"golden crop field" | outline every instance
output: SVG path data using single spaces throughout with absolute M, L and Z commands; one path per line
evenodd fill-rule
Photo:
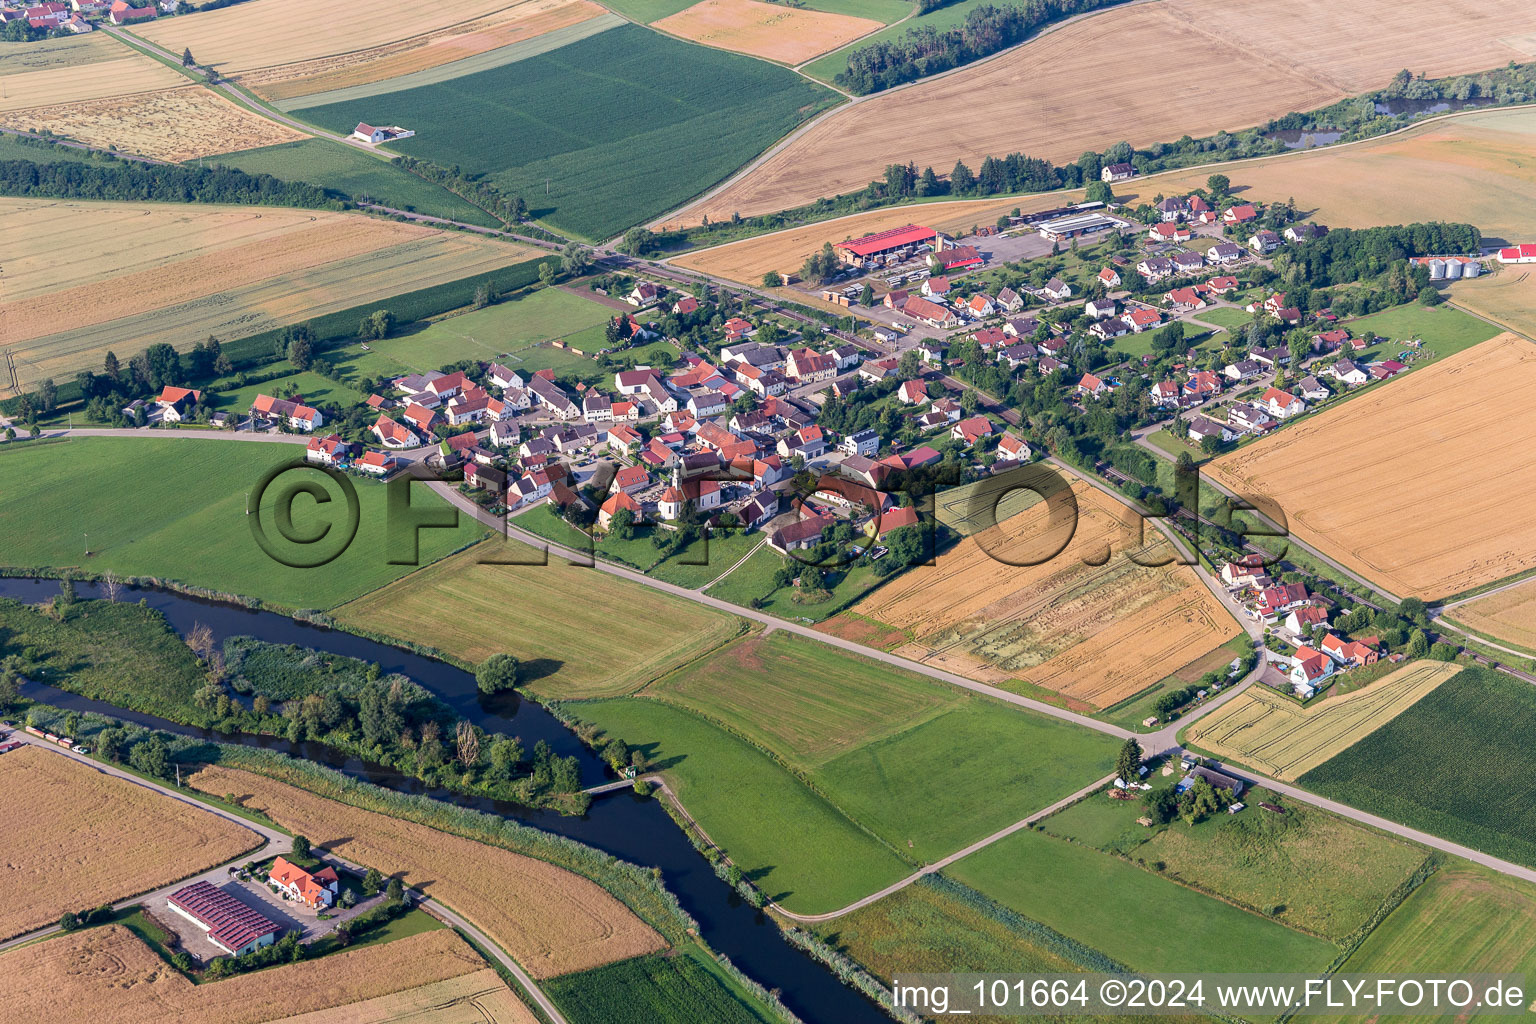
M 10 47 L 0 57 L 0 82 L 3 86 L 0 113 L 46 104 L 55 105 L 94 99 L 121 98 L 134 93 L 164 89 L 185 84 L 188 80 L 172 68 L 135 51 L 101 32 Z M 7 116 L 5 127 L 19 127 Z
M 483 558 L 510 557 L 530 560 L 540 557 L 529 547 L 492 540 L 416 572 L 403 579 L 332 611 L 342 623 L 431 645 L 474 664 L 503 651 L 521 660 L 527 688 L 542 696 L 572 700 L 629 693 L 737 634 L 741 620 L 698 604 L 651 591 L 590 568 L 574 567 L 552 557 L 549 565 L 480 565 Z M 548 515 L 541 507 L 526 514 Z
M 202 872 L 263 844 L 257 833 L 196 806 L 98 771 L 63 754 L 28 745 L 0 757 L 0 890 L 8 894 L 0 907 L 0 938 L 9 938 L 57 921 L 63 912 L 83 910 L 136 895 Z
M 1361 688 L 1305 707 L 1265 686 L 1255 685 L 1190 727 L 1189 741 L 1222 757 L 1229 757 L 1282 781 L 1294 780 L 1380 728 L 1462 669 L 1455 663 L 1419 661 L 1407 665 Z
M 462 22 L 470 22 L 510 6 L 507 0 L 468 0 L 460 5 L 407 5 L 391 9 L 388 17 L 379 17 L 377 7 L 362 0 L 339 0 L 326 6 L 320 15 L 311 0 L 255 0 L 190 18 L 167 18 L 134 27 L 137 35 L 175 53 L 189 47 L 197 60 L 225 75 L 367 49 L 429 33 Z
M 1531 649 L 1536 649 L 1536 580 L 1530 580 L 1447 610 L 1447 617 L 1466 627 L 1499 639 Z
M 1127 508 L 1080 480 L 1072 485 L 1079 512 L 1075 532 L 1042 501 L 993 528 L 972 535 L 938 558 L 936 566 L 912 568 L 854 607 L 854 613 L 904 631 L 912 640 L 894 653 L 1002 687 L 1018 680 L 1057 692 L 1083 707 L 1103 708 L 1129 697 L 1236 635 L 1239 626 L 1189 567 L 1174 565 L 1152 568 L 1133 563 L 1128 555 L 1138 522 Z M 1144 562 L 1167 556 L 1166 543 L 1148 526 L 1148 539 L 1159 538 L 1139 553 Z M 1007 562 L 1037 561 L 1066 541 L 1064 551 L 1038 565 L 1012 565 Z
M 1527 437 L 1536 424 L 1536 346 L 1506 332 L 1213 461 L 1206 470 L 1215 480 L 1244 495 L 1266 497 L 1282 509 L 1292 534 L 1397 596 L 1432 599 L 1466 591 L 1536 566 L 1536 510 L 1526 498 L 1536 487 L 1536 465 L 1527 456 Z
M 590 0 L 525 0 L 498 12 L 412 37 L 361 50 L 351 50 L 309 60 L 282 64 L 240 75 L 241 82 L 269 100 L 278 101 L 382 81 L 439 66 L 586 21 L 603 14 L 606 9 Z
M 613 896 L 593 882 L 551 864 L 400 819 L 350 806 L 250 772 L 210 766 L 191 776 L 190 785 L 207 793 L 234 793 L 244 806 L 261 810 L 280 825 L 349 860 L 375 868 L 442 901 L 476 925 L 535 977 L 549 977 L 591 968 L 661 949 L 666 942 Z
M 117 150 L 172 162 L 300 140 L 308 136 L 237 105 L 200 86 L 187 84 L 177 88 L 30 107 L 6 112 L 6 126 L 34 132 L 48 131 L 102 149 L 115 146 Z
M 1027 212 L 1051 208 L 1081 200 L 1081 192 L 999 199 L 969 200 L 911 205 L 867 212 L 767 234 L 679 256 L 670 261 L 679 266 L 757 286 L 766 272 L 798 273 L 807 256 L 820 251 L 824 245 L 914 223 L 949 233 L 966 233 L 972 224 L 991 224 L 1000 215 L 1017 208 Z M 805 301 L 805 296 L 796 294 L 795 301 Z
M 1536 275 L 1529 266 L 1513 265 L 1469 281 L 1454 283 L 1449 289 L 1456 304 L 1485 317 L 1512 331 L 1531 337 L 1536 336 Z M 1536 196 L 1521 206 L 1528 210 L 1536 209 Z M 1536 237 L 1534 230 L 1531 235 L 1522 235 L 1514 237 Z
M 789 64 L 799 64 L 835 49 L 883 27 L 883 23 L 875 20 L 754 0 L 702 0 L 692 6 L 652 23 L 653 27 L 693 41 Z
M 719 194 L 689 207 L 678 219 L 693 225 L 705 214 L 714 220 L 772 212 L 863 187 L 891 163 L 912 161 L 945 172 L 960 158 L 975 169 L 983 157 L 1016 151 L 1060 162 L 1124 139 L 1137 146 L 1253 126 L 1290 111 L 1312 109 L 1383 85 L 1402 67 L 1436 77 L 1530 60 L 1536 47 L 1536 10 L 1524 0 L 1496 0 L 1471 8 L 1430 0 L 1363 0 L 1345 5 L 1326 0 L 1162 0 L 1154 4 L 1120 8 L 1064 26 L 990 61 L 835 111 Z M 1105 59 L 1106 54 L 1167 55 L 1156 59 Z M 920 131 L 891 131 L 893 125 L 922 126 Z M 1212 91 L 1211 76 L 1222 75 L 1220 90 Z
M 112 925 L 63 934 L 0 954 L 0 978 L 8 979 L 6 1018 L 21 1021 L 102 1020 L 117 1024 L 251 1024 L 295 1020 L 310 1024 L 370 1024 L 401 1019 L 365 1011 L 371 1006 L 418 1012 L 403 1019 L 414 1024 L 526 1024 L 535 1019 L 509 992 L 497 992 L 491 982 L 500 980 L 478 955 L 451 930 L 444 928 L 204 984 L 194 984 L 160 959 L 144 942 L 123 926 Z M 420 1013 L 433 996 L 458 1004 L 480 1004 L 497 1015 L 473 1016 L 461 1005 L 444 1019 Z
M 537 1024 L 538 1018 L 524 1005 L 495 971 L 488 967 L 476 972 L 365 1000 L 273 1020 L 268 1024 Z
M 417 289 L 456 280 L 527 259 L 533 250 L 484 238 L 336 212 L 204 205 L 106 203 L 0 198 L 0 248 L 15 255 L 5 262 L 4 344 L 15 355 L 24 388 L 50 376 L 59 380 L 83 368 L 98 369 L 108 349 L 124 360 L 159 341 L 183 348 L 212 334 L 225 341 Z

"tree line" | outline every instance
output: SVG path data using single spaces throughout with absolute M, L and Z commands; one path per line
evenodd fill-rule
M 321 208 L 342 206 L 340 202 L 321 187 L 301 182 L 288 182 L 267 174 L 253 174 L 220 165 L 210 168 L 149 164 L 118 160 L 103 164 L 64 161 L 42 164 L 25 160 L 0 160 L 0 193 L 15 196 L 109 200 L 216 203 Z
M 972 9 L 961 24 L 943 30 L 919 24 L 898 39 L 875 42 L 850 53 L 847 68 L 835 76 L 836 83 L 854 93 L 868 94 L 958 67 L 1021 42 L 1042 25 L 1080 13 L 1112 5 L 1123 0 L 1024 0 L 1003 6 L 984 4 Z M 920 4 L 920 14 L 944 6 L 944 0 L 926 0 Z

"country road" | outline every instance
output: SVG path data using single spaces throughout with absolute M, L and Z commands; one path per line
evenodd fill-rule
M 1181 752 L 1178 732 L 1235 697 L 1254 682 L 1262 670 L 1262 661 L 1245 679 L 1176 722 L 1145 735 L 951 673 L 759 611 L 726 602 L 695 590 L 658 580 L 636 570 L 594 559 L 588 555 L 548 541 L 513 525 L 513 520 L 492 516 L 446 482 L 431 481 L 428 486 L 455 507 L 500 534 L 577 565 L 589 567 L 630 582 L 748 620 L 770 630 L 784 630 L 807 639 L 1063 721 L 1069 722 L 1118 739 L 1137 738 L 1147 757 Z M 1300 801 L 1321 807 L 1347 818 L 1409 838 L 1424 845 L 1469 859 L 1513 877 L 1536 881 L 1536 871 L 1464 847 L 1248 771 L 1234 772 Z M 304 443 L 308 438 L 291 435 L 239 435 L 227 432 L 188 431 L 175 433 L 229 440 L 264 438 L 275 442 Z M 165 436 L 169 431 L 83 429 L 52 432 L 51 436 Z M 1061 463 L 1058 467 L 1091 483 L 1128 505 L 1129 501 L 1106 484 Z M 1196 573 L 1209 588 L 1219 589 L 1202 567 L 1196 566 Z M 1154 519 L 1155 526 L 1179 546 L 1165 523 Z M 1240 618 L 1243 627 L 1253 632 L 1248 622 Z

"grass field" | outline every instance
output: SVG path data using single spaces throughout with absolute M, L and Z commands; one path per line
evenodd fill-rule
M 0 757 L 0 812 L 9 824 L 0 861 L 9 898 L 0 910 L 0 938 L 7 938 L 53 923 L 66 911 L 79 912 L 155 889 L 228 861 L 262 844 L 258 834 L 188 803 L 172 799 L 135 783 L 106 775 L 63 754 L 28 745 Z
M 1536 813 L 1530 776 L 1523 771 L 1524 753 L 1536 739 L 1533 729 L 1536 689 L 1518 680 L 1482 668 L 1467 668 L 1382 728 L 1299 778 L 1301 786 L 1402 823 L 1524 865 L 1536 865 Z
M 946 874 L 1023 915 L 1094 948 L 1137 970 L 1173 973 L 1197 962 L 1208 971 L 1302 971 L 1322 969 L 1338 952 L 1333 945 L 1202 894 L 1080 844 L 1074 844 L 1024 830 L 983 849 L 946 869 Z
M 752 554 L 746 562 L 705 591 L 709 595 L 746 607 L 755 599 L 764 599 L 761 610 L 783 618 L 813 622 L 820 622 L 840 612 L 857 601 L 881 582 L 867 565 L 859 564 L 847 569 L 833 569 L 828 574 L 828 589 L 820 593 L 811 593 L 792 587 L 773 589 L 773 575 L 783 563 L 784 557 L 765 545 Z
M 1228 307 L 1221 307 L 1212 309 L 1197 311 L 1196 318 L 1202 321 L 1216 324 L 1229 330 L 1244 327 L 1252 320 L 1252 315 L 1245 312 L 1240 308 Z
M 632 698 L 581 703 L 568 709 L 646 753 L 647 759 L 664 773 L 686 810 L 756 885 L 770 897 L 797 913 L 817 913 L 840 908 L 905 876 L 912 870 L 897 854 L 838 812 L 835 808 L 762 751 L 692 713 L 656 700 Z
M 1218 894 L 1255 911 L 1268 912 L 1278 922 L 1340 943 L 1368 923 L 1393 890 L 1416 871 L 1427 855 L 1426 849 L 1304 805 L 1288 803 L 1285 816 L 1266 812 L 1251 804 L 1249 809 L 1236 815 L 1219 815 L 1191 827 L 1178 820 L 1135 849 L 1134 857 L 1149 864 L 1164 863 L 1166 877 Z
M 934 861 L 1055 801 L 1110 771 L 1115 744 L 1097 734 L 952 689 L 812 641 L 777 633 L 738 641 L 653 684 L 645 693 L 703 714 L 771 752 L 804 776 L 841 811 L 917 861 Z
M 1244 494 L 1268 498 L 1282 508 L 1294 535 L 1400 597 L 1416 596 L 1428 599 L 1465 591 L 1536 566 L 1530 545 L 1536 537 L 1536 512 L 1511 498 L 1532 488 L 1536 473 L 1522 457 L 1525 412 L 1536 389 L 1536 349 L 1524 339 L 1505 334 L 1444 359 L 1210 463 L 1206 471 L 1217 481 Z M 1372 466 L 1371 488 L 1341 488 L 1316 472 L 1317 460 L 1342 450 Z M 1501 382 L 1497 390 L 1486 387 L 1489 379 Z
M 263 117 L 212 92 L 183 81 L 178 87 L 38 106 L 6 112 L 6 127 L 38 133 L 50 132 L 101 149 L 114 149 L 171 162 L 186 161 L 247 147 L 282 144 L 306 137 L 298 131 Z
M 884 22 L 841 14 L 752 0 L 701 0 L 692 6 L 652 23 L 656 29 L 693 41 L 792 65 L 798 64 L 880 29 Z
M 355 199 L 379 203 L 388 207 L 490 227 L 499 227 L 501 222 L 444 188 L 389 163 L 328 139 L 313 138 L 279 145 L 221 154 L 215 162 L 255 174 L 266 173 L 285 180 L 307 182 L 344 193 Z
M 553 558 L 549 565 L 525 564 L 541 557 L 531 547 L 494 540 L 462 552 L 411 576 L 398 586 L 376 591 L 335 611 L 344 624 L 429 644 L 473 664 L 501 651 L 516 655 L 523 664 L 523 684 L 542 697 L 555 698 L 613 696 L 631 691 L 725 641 L 739 630 L 739 620 L 684 600 L 671 598 L 588 568 L 573 567 Z M 521 565 L 481 564 L 482 559 L 523 558 Z
M 1030 490 L 1007 490 L 1010 484 L 1006 475 L 987 478 L 939 492 L 934 496 L 935 514 L 939 522 L 966 537 L 1006 520 L 1043 500 L 1039 494 Z
M 300 371 L 262 383 L 219 392 L 212 399 L 216 408 L 230 413 L 243 415 L 249 410 L 258 394 L 284 398 L 301 395 L 308 404 L 345 409 L 363 402 L 367 396 L 357 390 L 338 384 L 311 371 Z
M 163 717 L 195 721 L 198 713 L 192 710 L 195 692 L 208 681 L 206 669 L 159 612 L 127 601 L 76 600 L 55 616 L 20 601 L 0 599 L 0 624 L 6 646 L 17 651 L 32 648 L 46 680 L 72 692 Z
M 362 1021 L 417 1020 L 407 1013 L 428 1011 L 442 1003 L 443 1017 L 427 1017 L 436 1024 L 530 1024 L 534 1019 L 476 953 L 449 929 L 439 929 L 381 944 L 368 943 L 320 958 L 224 979 L 212 984 L 196 984 L 174 970 L 126 927 L 114 925 L 62 934 L 0 955 L 0 971 L 9 977 L 31 979 L 9 996 L 9 1012 L 19 1020 L 107 1018 L 117 1024 L 257 1024 L 281 1021 L 308 1024 L 358 1024 Z
M 934 566 L 915 568 L 886 584 L 852 609 L 856 614 L 906 632 L 911 641 L 896 651 L 904 656 L 1004 687 L 1037 687 L 1061 694 L 1078 711 L 1107 707 L 1139 692 L 1166 675 L 1168 668 L 1221 645 L 1237 632 L 1237 623 L 1188 567 L 1172 564 L 1155 569 L 1134 563 L 1128 545 L 1141 525 L 1124 506 L 1080 481 L 1072 486 L 1077 513 L 1042 502 L 939 555 Z M 1166 559 L 1166 544 L 1160 540 L 1136 555 L 1144 561 Z
M 269 558 L 252 536 L 251 518 L 244 514 L 247 494 L 270 468 L 303 459 L 302 446 L 146 437 L 138 438 L 91 438 L 0 452 L 0 471 L 7 478 L 7 501 L 0 508 L 0 533 L 7 537 L 4 562 L 17 567 L 70 567 L 171 580 L 228 593 L 248 595 L 291 608 L 327 608 L 363 594 L 412 571 L 412 566 L 387 564 L 383 485 L 368 481 L 356 483 L 361 512 L 355 540 L 332 563 L 313 569 L 290 568 Z M 455 529 L 422 531 L 419 556 L 424 565 L 481 536 L 484 530 L 465 516 Z M 300 532 L 317 528 L 340 506 L 319 507 L 303 497 L 294 502 L 294 525 Z M 270 517 L 287 478 L 269 488 L 260 513 L 265 529 L 282 545 Z M 280 546 L 290 558 L 312 556 L 315 552 Z M 415 492 L 412 502 L 432 506 L 438 498 Z M 110 486 L 81 487 L 80 481 L 111 479 Z M 327 478 L 310 471 L 294 475 L 324 483 Z M 340 497 L 339 487 L 329 482 L 329 492 Z
M 225 206 L 30 200 L 0 200 L 0 244 L 19 254 L 7 267 L 7 295 L 0 308 L 24 387 L 50 376 L 61 381 L 83 368 L 99 369 L 106 351 L 114 351 L 123 362 L 154 343 L 167 342 L 185 348 L 214 334 L 225 344 L 279 326 L 377 301 L 381 306 L 401 292 L 449 283 L 515 264 L 533 253 L 528 248 L 452 232 L 343 213 Z
M 356 96 L 390 90 L 395 81 L 408 78 L 418 85 L 424 79 L 446 80 L 464 73 L 501 65 L 623 22 L 589 0 L 524 0 L 485 16 L 452 24 L 406 40 L 268 68 L 240 75 L 240 81 L 283 110 L 311 104 L 314 98 L 353 91 Z
M 1407 303 L 1352 321 L 1348 325 L 1352 333 L 1362 336 L 1367 330 L 1398 343 L 1418 338 L 1425 342 L 1425 348 L 1438 357 L 1456 354 L 1501 334 L 1497 327 L 1447 305 L 1428 307 L 1415 303 Z M 1396 355 L 1396 348 L 1389 353 L 1384 352 L 1377 358 L 1390 358 Z
M 1400 907 L 1375 929 L 1341 968 L 1344 973 L 1408 975 L 1441 972 L 1448 976 L 1478 972 L 1531 974 L 1536 968 L 1536 890 L 1529 884 L 1460 860 L 1453 860 L 1410 894 Z M 1442 1018 L 1394 1015 L 1394 1019 L 1417 1024 Z M 1324 1018 L 1332 1024 L 1349 1018 Z
M 657 1024 L 689 1024 L 696 1021 L 708 1021 L 712 1024 L 772 1024 L 738 996 L 703 963 L 691 956 L 652 956 L 631 959 L 587 972 L 555 979 L 544 988 L 569 1019 L 576 1021 L 645 1021 Z
M 1232 758 L 1276 779 L 1292 780 L 1333 757 L 1405 711 L 1459 671 L 1456 664 L 1422 661 L 1409 664 L 1361 689 L 1304 707 L 1264 686 L 1255 686 L 1188 728 L 1186 740 L 1225 758 Z
M 316 846 L 377 869 L 440 900 L 471 920 L 537 979 L 588 969 L 660 949 L 666 942 L 615 898 L 592 881 L 542 861 L 322 797 L 260 775 L 212 765 L 193 774 L 189 784 L 207 793 L 234 793 L 244 807 L 262 811 L 288 831 L 307 836 Z
M 545 288 L 482 309 L 441 319 L 418 331 L 371 343 L 372 349 L 416 370 L 434 369 L 466 359 L 507 361 L 503 358 L 550 340 L 568 338 L 585 329 L 605 324 L 616 311 L 588 298 L 557 288 Z
M 421 127 L 420 133 L 389 148 L 486 176 L 505 191 L 524 196 L 536 215 L 553 225 L 590 238 L 604 238 L 675 206 L 720 180 L 834 98 L 834 94 L 783 69 L 744 56 L 693 46 L 629 24 L 521 61 L 440 84 L 305 109 L 302 117 L 331 130 L 349 131 L 359 120 Z M 599 119 L 585 115 L 594 109 L 608 112 Z

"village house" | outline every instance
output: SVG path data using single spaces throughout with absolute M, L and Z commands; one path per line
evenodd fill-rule
M 1131 327 L 1126 321 L 1118 317 L 1114 317 L 1096 322 L 1089 327 L 1089 332 L 1099 339 L 1107 341 L 1114 338 L 1126 335 L 1131 332 Z
M 1249 246 L 1256 254 L 1267 255 L 1278 249 L 1282 243 L 1280 237 L 1274 232 L 1266 229 L 1258 232 L 1249 240 Z
M 415 403 L 409 403 L 401 413 L 401 417 L 410 428 L 428 437 L 432 435 L 440 417 L 433 411 Z
M 839 450 L 854 456 L 873 456 L 878 452 L 881 440 L 879 434 L 872 429 L 862 429 L 845 436 L 839 444 Z
M 1316 605 L 1306 605 L 1292 610 L 1286 617 L 1284 621 L 1285 628 L 1293 634 L 1299 636 L 1305 636 L 1314 627 L 1321 627 L 1326 628 L 1328 624 L 1328 615 L 1325 609 Z
M 1262 590 L 1256 599 L 1256 609 L 1263 618 L 1273 619 L 1310 602 L 1310 596 L 1303 584 L 1299 583 L 1281 584 Z
M 780 494 L 770 489 L 763 489 L 752 495 L 738 512 L 738 517 L 747 529 L 756 529 L 770 521 L 778 514 L 780 506 Z
M 1368 637 L 1361 641 L 1346 641 L 1331 632 L 1324 639 L 1320 645 L 1321 650 L 1340 665 L 1350 665 L 1358 667 L 1365 667 L 1376 663 L 1380 656 L 1377 648 L 1379 641 L 1377 637 Z
M 1159 223 L 1151 227 L 1148 231 L 1148 237 L 1154 242 L 1188 242 L 1192 237 L 1192 231 L 1184 225 L 1172 223 Z
M 1350 360 L 1344 359 L 1336 362 L 1324 372 L 1328 373 L 1342 383 L 1352 386 L 1367 383 L 1370 379 L 1370 375 Z
M 463 472 L 465 484 L 475 490 L 493 490 L 499 493 L 507 487 L 507 475 L 502 470 L 481 464 L 478 460 L 471 460 L 465 464 Z
M 926 257 L 927 264 L 934 269 L 945 271 L 963 270 L 981 266 L 984 261 L 983 254 L 973 246 L 957 245 L 942 248 L 930 253 Z
M 835 522 L 830 516 L 814 515 L 789 524 L 770 534 L 768 540 L 768 545 L 775 550 L 787 555 L 792 551 L 811 548 L 821 542 L 823 531 Z
M 1164 407 L 1178 404 L 1180 397 L 1180 386 L 1174 381 L 1164 381 L 1153 385 L 1150 391 L 1151 401 L 1155 406 Z
M 1024 308 L 1024 300 L 1012 287 L 1005 287 L 999 291 L 996 300 L 996 306 L 1004 312 L 1016 312 Z
M 1196 415 L 1191 418 L 1188 425 L 1188 435 L 1191 441 L 1199 443 L 1208 437 L 1216 438 L 1224 444 L 1235 439 L 1237 435 L 1226 424 L 1220 423 L 1204 415 Z
M 281 400 L 265 395 L 258 395 L 251 408 L 252 418 L 270 422 L 282 422 L 292 429 L 304 432 L 311 432 L 324 424 L 324 416 L 319 410 L 295 401 Z
M 1187 275 L 1197 273 L 1205 267 L 1204 257 L 1198 252 L 1181 252 L 1174 254 L 1171 258 L 1174 264 L 1176 272 Z
M 922 296 L 929 298 L 945 298 L 952 287 L 948 278 L 944 276 L 935 276 L 924 280 L 920 290 Z
M 1263 375 L 1264 367 L 1255 360 L 1246 358 L 1227 365 L 1222 372 L 1229 379 L 1235 382 L 1245 381 Z
M 613 518 L 621 511 L 629 511 L 633 523 L 637 524 L 643 521 L 643 509 L 640 503 L 628 493 L 621 490 L 611 494 L 599 507 L 597 522 L 600 529 L 606 530 L 610 528 Z
M 835 360 L 828 356 L 817 353 L 808 348 L 792 351 L 786 363 L 786 375 L 802 383 L 813 383 L 832 378 L 836 373 L 838 368 Z
M 1219 276 L 1211 278 L 1205 282 L 1206 287 L 1211 294 L 1222 295 L 1236 290 L 1239 285 L 1238 279 L 1231 276 Z
M 1106 393 L 1109 389 L 1106 383 L 1096 376 L 1090 373 L 1085 373 L 1076 388 L 1079 394 L 1096 397 Z
M 1183 310 L 1195 310 L 1203 308 L 1206 304 L 1194 287 L 1187 286 L 1170 290 L 1165 295 L 1165 300 L 1171 306 Z
M 1118 312 L 1118 304 L 1112 299 L 1102 298 L 1100 299 L 1091 299 L 1086 302 L 1084 307 L 1086 315 L 1095 319 L 1100 319 L 1113 316 Z
M 1098 280 L 1107 288 L 1114 288 L 1121 285 L 1122 279 L 1119 273 L 1111 267 L 1104 267 L 1098 274 Z
M 1029 460 L 1032 454 L 1030 447 L 1026 442 L 1010 433 L 1005 433 L 999 440 L 996 450 L 998 460 L 1022 462 Z
M 1101 181 L 1111 183 L 1128 180 L 1135 177 L 1137 172 L 1134 166 L 1127 162 L 1118 162 L 1105 165 L 1101 170 Z
M 1293 660 L 1290 678 L 1297 695 L 1309 700 L 1314 695 L 1319 684 L 1331 676 L 1334 671 L 1334 662 L 1326 655 L 1308 646 L 1303 645 L 1297 648 Z
M 659 286 L 649 281 L 639 281 L 625 299 L 631 305 L 637 307 L 645 307 L 655 303 L 662 297 L 663 289 Z
M 1269 415 L 1265 408 L 1246 402 L 1237 402 L 1232 404 L 1228 411 L 1228 421 L 1234 428 L 1243 433 L 1261 433 L 1272 429 L 1278 424 Z
M 162 391 L 156 402 L 161 414 L 161 423 L 178 423 L 189 417 L 202 402 L 204 394 L 199 390 L 167 386 Z
M 1058 277 L 1052 277 L 1041 290 L 1043 295 L 1054 301 L 1062 301 L 1072 296 L 1073 290 L 1071 286 Z
M 1174 267 L 1172 260 L 1166 257 L 1153 257 L 1140 261 L 1136 266 L 1137 272 L 1149 283 L 1155 283 L 1173 275 Z
M 497 363 L 491 363 L 487 371 L 487 379 L 492 385 L 502 389 L 515 388 L 523 389 L 525 381 L 521 374 Z
M 378 439 L 380 444 L 387 448 L 398 449 L 414 447 L 420 444 L 420 440 L 415 433 L 388 416 L 381 415 L 370 430 Z
M 935 328 L 951 328 L 959 325 L 960 321 L 957 313 L 948 307 L 919 297 L 911 297 L 907 301 L 901 309 L 904 315 Z
M 568 420 L 581 416 L 581 410 L 569 396 L 555 384 L 549 371 L 540 371 L 528 379 L 528 390 L 535 401 L 558 418 Z
M 1183 388 L 1186 397 L 1202 400 L 1220 393 L 1222 386 L 1220 379 L 1216 374 L 1210 371 L 1196 371 L 1190 375 Z
M 1006 362 L 1011 370 L 1016 368 L 1031 359 L 1036 358 L 1037 350 L 1034 345 L 1028 342 L 1023 342 L 997 350 L 997 362 Z
M 1224 584 L 1230 589 L 1241 589 L 1254 586 L 1259 580 L 1267 578 L 1260 556 L 1254 555 L 1236 561 L 1226 562 L 1219 574 Z
M 1237 204 L 1222 212 L 1222 223 L 1233 225 L 1247 223 L 1257 219 L 1258 215 L 1255 207 L 1251 204 Z
M 1141 333 L 1162 323 L 1162 312 L 1149 308 L 1140 308 L 1130 311 L 1125 318 L 1134 333 Z
M 1302 413 L 1306 408 L 1305 402 L 1296 396 L 1270 386 L 1259 398 L 1258 402 L 1277 420 L 1285 420 Z
M 1308 401 L 1324 401 L 1330 397 L 1331 393 L 1315 376 L 1307 375 L 1297 382 L 1296 390 L 1300 397 Z
M 324 438 L 311 438 L 306 447 L 306 462 L 319 465 L 334 466 L 344 463 L 352 457 L 354 446 L 344 441 L 338 433 Z
M 951 429 L 951 437 L 967 446 L 973 445 L 982 438 L 991 435 L 994 431 L 991 423 L 985 416 L 975 416 L 955 422 Z
M 1184 219 L 1189 212 L 1189 205 L 1186 199 L 1182 197 L 1167 197 L 1157 203 L 1155 208 L 1161 221 L 1165 223 L 1175 223 Z
M 1298 243 L 1315 240 L 1328 235 L 1328 227 L 1314 224 L 1308 223 L 1288 226 L 1282 234 L 1286 240 L 1294 243 Z
M 1243 255 L 1242 247 L 1234 243 L 1228 242 L 1221 242 L 1207 249 L 1204 255 L 1204 260 L 1212 265 L 1224 265 L 1239 261 Z
M 397 462 L 393 457 L 384 452 L 368 450 L 354 464 L 354 468 L 360 472 L 375 476 L 384 477 L 392 473 L 397 467 Z

